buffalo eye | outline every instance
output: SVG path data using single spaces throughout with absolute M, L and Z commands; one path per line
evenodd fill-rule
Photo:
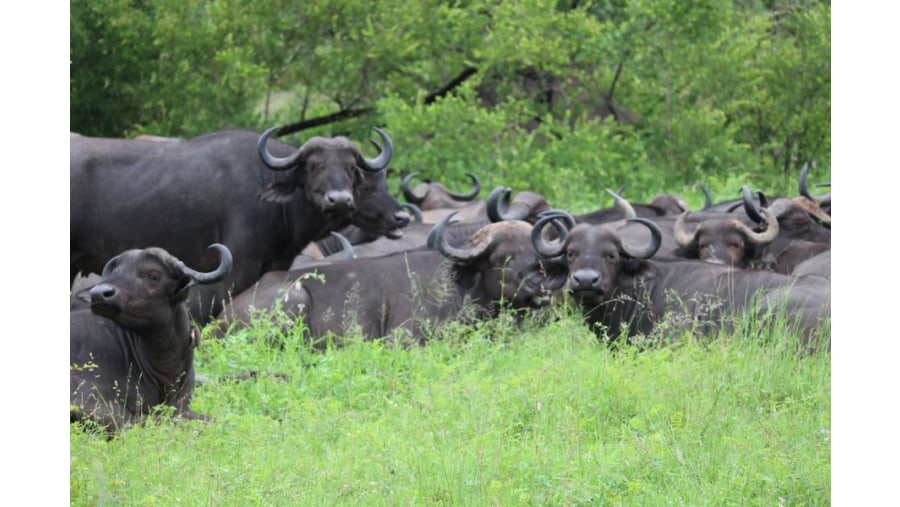
M 808 222 L 805 220 L 790 220 L 785 228 L 792 231 L 797 232 L 804 232 L 808 227 Z
M 567 257 L 569 260 L 573 259 L 578 255 L 573 251 L 568 251 L 567 253 Z
M 612 262 L 616 260 L 616 256 L 614 253 L 610 252 L 609 252 L 605 254 L 604 255 L 605 259 L 610 262 Z
M 141 274 L 141 276 L 151 282 L 156 283 L 162 279 L 162 274 L 157 271 L 148 271 Z

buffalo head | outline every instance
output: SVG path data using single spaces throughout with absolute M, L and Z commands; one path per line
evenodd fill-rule
M 568 291 L 580 301 L 593 301 L 598 303 L 606 300 L 613 294 L 619 274 L 626 262 L 637 259 L 645 259 L 654 255 L 661 245 L 662 239 L 661 231 L 655 223 L 644 218 L 629 219 L 628 222 L 641 224 L 649 229 L 651 236 L 646 245 L 637 247 L 624 243 L 614 228 L 604 225 L 594 225 L 583 223 L 574 226 L 561 241 L 551 244 L 545 240 L 542 231 L 550 223 L 559 224 L 550 216 L 544 216 L 535 223 L 532 241 L 535 249 L 546 258 L 563 258 L 569 273 L 567 285 Z
M 94 313 L 110 319 L 123 327 L 139 331 L 159 326 L 170 321 L 172 308 L 185 300 L 188 294 L 188 288 L 196 284 L 213 284 L 223 280 L 229 273 L 233 263 L 231 253 L 223 244 L 213 244 L 210 248 L 216 249 L 220 256 L 219 266 L 210 273 L 198 272 L 188 267 L 181 261 L 161 248 L 134 249 L 126 251 L 110 259 L 103 268 L 100 282 L 90 290 L 91 309 Z
M 443 218 L 434 228 L 434 237 L 437 248 L 444 256 L 455 263 L 458 280 L 463 284 L 467 278 L 482 284 L 486 297 L 492 301 L 505 302 L 515 308 L 533 308 L 550 304 L 551 293 L 561 288 L 565 281 L 563 266 L 556 260 L 543 258 L 530 246 L 531 225 L 522 221 L 505 221 L 486 225 L 477 230 L 461 247 L 454 247 L 447 240 L 444 233 L 446 226 L 457 212 L 452 212 Z
M 753 201 L 748 187 L 744 186 L 743 191 L 746 212 L 753 220 L 760 224 L 761 231 L 754 230 L 737 218 L 727 215 L 721 217 L 703 220 L 690 234 L 687 230 L 686 223 L 691 211 L 686 211 L 678 216 L 673 228 L 674 238 L 678 245 L 686 249 L 688 258 L 695 258 L 713 263 L 741 267 L 757 259 L 763 247 L 773 242 L 779 236 L 779 220 L 766 208 L 758 209 Z
M 271 155 L 266 144 L 268 139 L 279 127 L 274 127 L 265 131 L 259 138 L 257 146 L 260 157 L 266 166 L 276 171 L 294 170 L 291 178 L 270 184 L 261 195 L 262 200 L 274 202 L 287 202 L 293 199 L 294 191 L 300 188 L 315 208 L 328 215 L 349 216 L 357 207 L 355 196 L 358 192 L 357 187 L 371 173 L 383 172 L 390 161 L 394 147 L 389 136 L 379 128 L 374 128 L 384 143 L 384 148 L 377 157 L 371 159 L 364 157 L 358 147 L 350 140 L 341 136 L 330 138 L 312 137 L 291 155 L 281 158 Z

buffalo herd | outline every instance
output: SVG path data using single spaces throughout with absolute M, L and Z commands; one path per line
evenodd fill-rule
M 141 419 L 153 410 L 168 407 L 180 418 L 206 419 L 189 408 L 194 384 L 193 357 L 202 326 L 209 326 L 211 337 L 222 337 L 248 326 L 254 316 L 271 316 L 272 326 L 300 325 L 305 338 L 315 347 L 341 343 L 348 335 L 406 346 L 421 345 L 438 336 L 442 323 L 491 319 L 505 310 L 521 317 L 561 301 L 569 301 L 600 340 L 639 343 L 669 341 L 681 333 L 708 335 L 740 326 L 750 314 L 758 325 L 783 321 L 805 349 L 830 349 L 830 195 L 812 195 L 807 184 L 808 167 L 802 168 L 796 196 L 770 196 L 743 186 L 739 199 L 707 205 L 693 212 L 680 197 L 664 193 L 645 203 L 632 203 L 610 190 L 612 205 L 576 215 L 552 205 L 539 193 L 496 187 L 485 200 L 477 199 L 482 184 L 476 174 L 467 172 L 473 187 L 458 192 L 426 180 L 411 188 L 414 172 L 402 179 L 402 204 L 388 188 L 387 172 L 395 147 L 388 133 L 376 127 L 375 156 L 369 157 L 347 137 L 312 137 L 298 147 L 273 139 L 274 127 L 262 133 L 230 129 L 189 139 L 112 139 L 70 136 L 71 421 L 91 421 L 111 431 Z

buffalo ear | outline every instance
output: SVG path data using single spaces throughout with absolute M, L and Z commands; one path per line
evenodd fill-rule
M 189 293 L 189 288 L 197 284 L 193 277 L 186 275 L 182 275 L 177 281 L 172 298 L 173 302 L 178 303 L 185 301 Z
M 541 265 L 542 274 L 549 280 L 549 289 L 553 291 L 559 290 L 566 284 L 568 277 L 568 265 L 563 256 L 555 258 L 542 260 Z
M 78 291 L 75 295 L 75 299 L 89 303 L 91 302 L 91 298 L 90 291 L 93 287 L 92 285 L 91 287 Z
M 483 279 L 481 271 L 464 265 L 456 264 L 454 271 L 455 282 L 461 287 L 466 290 L 469 290 L 481 284 Z
M 630 275 L 634 275 L 641 271 L 644 264 L 641 259 L 629 258 L 624 258 L 622 265 L 622 270 Z
M 469 276 L 467 280 L 468 284 L 467 289 L 472 289 L 470 288 L 478 287 L 483 285 L 483 275 L 480 270 L 476 270 Z
M 260 192 L 259 199 L 266 202 L 281 203 L 287 203 L 294 199 L 294 193 L 297 187 L 296 182 L 292 179 L 280 181 L 270 183 Z

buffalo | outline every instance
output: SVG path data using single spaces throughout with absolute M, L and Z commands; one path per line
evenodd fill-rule
M 779 199 L 776 206 L 757 206 L 747 186 L 743 186 L 743 213 L 735 209 L 729 212 L 717 211 L 684 212 L 676 216 L 662 216 L 650 218 L 662 233 L 662 242 L 656 257 L 670 257 L 701 260 L 746 269 L 757 269 L 788 273 L 800 262 L 830 247 L 830 243 L 805 240 L 801 224 L 809 222 L 806 212 L 799 211 L 786 199 Z M 639 216 L 627 201 L 614 194 L 627 219 Z M 635 235 L 646 235 L 639 229 L 624 229 L 620 233 L 624 238 L 635 239 Z M 780 214 L 786 225 L 782 228 Z M 801 216 L 796 217 L 791 216 L 798 211 Z
M 407 203 L 413 203 L 423 210 L 446 209 L 456 209 L 464 207 L 476 199 L 481 187 L 480 179 L 473 173 L 469 172 L 465 173 L 473 182 L 472 189 L 464 193 L 453 192 L 441 183 L 427 181 L 419 184 L 414 189 L 409 186 L 414 177 L 421 175 L 417 172 L 413 172 L 404 177 L 401 183 L 401 190 Z
M 831 250 L 829 249 L 809 258 L 798 264 L 791 274 L 798 277 L 809 275 L 821 276 L 830 279 L 831 275 Z
M 434 224 L 438 222 L 447 214 L 458 209 L 457 219 L 463 221 L 486 221 L 485 202 L 476 198 L 481 188 L 480 179 L 473 173 L 469 172 L 465 173 L 472 181 L 473 185 L 472 189 L 465 193 L 459 193 L 450 190 L 441 183 L 426 181 L 418 184 L 414 188 L 410 188 L 410 182 L 420 173 L 414 172 L 404 177 L 401 183 L 401 190 L 407 203 L 417 206 L 422 211 L 422 222 L 429 224 Z
M 255 309 L 269 310 L 279 307 L 292 319 L 302 318 L 311 340 L 322 347 L 328 337 L 342 337 L 356 332 L 366 339 L 386 338 L 406 345 L 426 343 L 434 324 L 451 320 L 466 321 L 470 319 L 496 316 L 503 305 L 521 311 L 548 306 L 552 295 L 565 281 L 561 264 L 541 259 L 530 243 L 531 225 L 520 220 L 485 225 L 458 247 L 450 244 L 443 233 L 452 213 L 434 227 L 437 249 L 423 248 L 376 257 L 359 258 L 283 273 L 278 277 L 271 273 L 258 284 L 236 297 L 220 315 L 222 329 L 230 324 L 234 330 L 247 325 Z
M 765 249 L 779 236 L 779 221 L 767 208 L 762 208 L 759 227 L 754 227 L 741 220 L 738 214 L 730 213 L 714 213 L 706 212 L 704 217 L 690 233 L 687 229 L 687 221 L 692 212 L 686 211 L 679 215 L 673 226 L 673 236 L 681 248 L 675 252 L 678 257 L 692 258 L 725 265 L 744 268 L 751 268 L 765 257 Z M 749 190 L 744 186 L 745 197 L 749 197 Z M 750 215 L 757 217 L 760 212 L 753 209 L 756 213 Z
M 584 223 L 599 224 L 619 221 L 625 218 L 625 211 L 636 217 L 657 217 L 668 216 L 680 213 L 688 209 L 687 204 L 679 197 L 669 194 L 664 194 L 654 197 L 649 204 L 627 204 L 627 210 L 622 203 L 622 199 L 617 192 L 607 189 L 608 193 L 616 199 L 615 206 L 602 208 L 582 214 L 573 216 L 576 223 Z M 529 191 L 519 192 L 510 203 L 511 189 L 508 187 L 497 187 L 488 197 L 486 207 L 488 216 L 492 222 L 504 220 L 524 220 L 534 224 L 539 214 L 552 208 L 542 195 Z
M 192 326 L 185 301 L 192 285 L 217 283 L 225 278 L 233 265 L 232 255 L 224 245 L 214 244 L 210 247 L 219 257 L 218 267 L 210 272 L 198 272 L 163 249 L 155 247 L 128 250 L 110 259 L 103 268 L 99 283 L 90 289 L 90 308 L 70 311 L 70 421 L 91 421 L 111 432 L 138 421 L 160 406 L 173 408 L 175 416 L 190 419 L 206 419 L 189 408 L 194 386 L 193 352 L 199 341 L 199 330 Z
M 189 299 L 192 317 L 204 324 L 220 310 L 227 291 L 241 292 L 270 270 L 287 269 L 296 255 L 312 241 L 355 221 L 384 234 L 407 224 L 410 217 L 388 193 L 384 172 L 394 150 L 389 135 L 377 129 L 385 147 L 376 158 L 366 158 L 347 137 L 312 137 L 299 148 L 269 139 L 274 128 L 262 134 L 240 130 L 219 131 L 187 140 L 169 142 L 114 140 L 74 136 L 70 140 L 70 256 L 72 280 L 77 273 L 99 272 L 105 259 L 124 250 L 152 245 L 165 249 L 200 270 L 211 270 L 217 260 L 204 247 L 215 241 L 226 245 L 237 260 L 229 276 L 220 283 L 201 286 Z
M 565 258 L 568 272 L 567 289 L 580 308 L 587 322 L 598 335 L 614 340 L 625 335 L 630 341 L 639 335 L 647 337 L 663 322 L 679 327 L 686 326 L 704 335 L 721 328 L 734 326 L 736 314 L 755 308 L 760 316 L 782 311 L 800 331 L 807 345 L 814 347 L 823 323 L 830 317 L 830 280 L 817 276 L 797 277 L 765 271 L 751 271 L 691 260 L 652 260 L 662 241 L 662 233 L 653 221 L 643 218 L 630 219 L 649 230 L 650 238 L 645 245 L 635 246 L 623 240 L 612 226 L 577 224 L 556 244 L 548 244 L 541 234 L 549 219 L 543 217 L 535 225 L 532 239 L 536 250 L 549 259 Z

